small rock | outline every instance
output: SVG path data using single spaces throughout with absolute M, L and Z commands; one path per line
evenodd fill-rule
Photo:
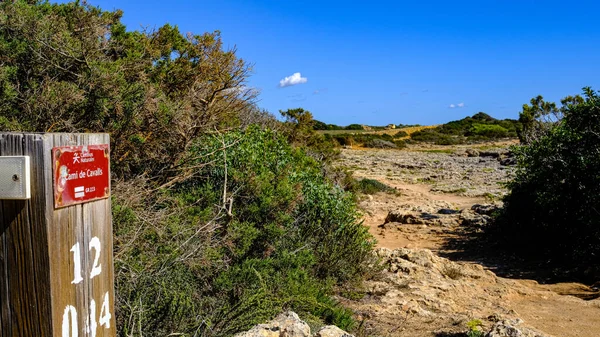
M 450 215 L 451 214 L 457 214 L 458 212 L 458 211 L 453 209 L 441 208 L 443 209 L 439 209 L 437 213 L 440 214 Z
M 517 162 L 516 158 L 512 157 L 508 157 L 500 160 L 500 165 L 507 166 L 513 166 L 517 164 Z
M 467 149 L 466 152 L 467 156 L 470 157 L 478 157 L 480 156 L 480 152 L 478 150 L 474 149 Z
M 543 333 L 527 328 L 518 326 L 523 322 L 519 318 L 514 320 L 506 320 L 495 323 L 491 330 L 484 336 L 488 337 L 551 337 Z
M 354 335 L 352 335 L 346 332 L 335 326 L 329 325 L 331 326 L 326 326 L 322 328 L 316 333 L 314 337 L 354 337 Z
M 491 215 L 496 211 L 500 208 L 499 207 L 495 205 L 491 204 L 474 204 L 471 208 L 471 210 L 478 214 L 483 215 Z
M 309 325 L 300 319 L 298 315 L 292 311 L 288 311 L 279 315 L 275 319 L 268 323 L 264 324 L 260 324 L 254 327 L 250 330 L 242 333 L 236 334 L 235 337 L 309 337 L 311 334 Z
M 491 223 L 491 219 L 489 216 L 485 215 L 478 214 L 473 212 L 464 212 L 460 215 L 459 219 L 462 226 L 473 227 L 482 227 L 486 226 L 490 221 Z
M 403 224 L 424 224 L 424 221 L 416 214 L 411 212 L 391 211 L 386 217 L 384 224 L 391 222 L 395 222 Z
M 485 157 L 498 158 L 502 155 L 506 153 L 507 153 L 507 151 L 499 149 L 494 149 L 496 150 L 491 150 L 481 151 L 479 155 L 481 157 Z

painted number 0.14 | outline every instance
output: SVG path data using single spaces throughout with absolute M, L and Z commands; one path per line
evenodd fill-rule
M 96 303 L 92 298 L 90 302 L 90 315 L 86 319 L 86 325 L 85 330 L 92 337 L 96 336 L 98 324 L 106 328 L 110 328 L 110 321 L 112 317 L 110 313 L 109 293 L 105 292 L 98 321 L 96 321 Z M 64 311 L 62 323 L 62 337 L 78 337 L 78 316 L 76 308 L 68 304 Z

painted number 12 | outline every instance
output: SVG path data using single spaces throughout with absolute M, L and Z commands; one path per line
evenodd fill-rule
M 91 279 L 100 274 L 102 270 L 101 264 L 99 264 L 99 260 L 101 251 L 101 245 L 100 241 L 98 237 L 94 237 L 90 240 L 89 247 L 90 252 L 94 248 L 95 254 L 91 272 L 89 278 Z M 81 251 L 79 241 L 74 245 L 73 245 L 70 251 L 74 253 L 74 278 L 71 284 L 77 284 L 83 281 L 81 265 Z

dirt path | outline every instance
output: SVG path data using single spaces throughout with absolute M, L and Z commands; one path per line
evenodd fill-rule
M 355 303 L 355 309 L 372 316 L 373 329 L 381 335 L 394 336 L 461 336 L 456 332 L 463 332 L 466 317 L 482 320 L 488 328 L 498 316 L 524 319 L 524 325 L 552 336 L 600 337 L 600 299 L 590 300 L 598 296 L 598 291 L 580 283 L 541 284 L 530 279 L 506 279 L 492 274 L 493 278 L 483 278 L 470 281 L 452 283 L 448 289 L 461 289 L 466 287 L 472 289 L 465 292 L 446 290 L 441 293 L 435 288 L 446 289 L 451 279 L 430 284 L 422 282 L 404 292 L 396 290 L 400 309 L 393 309 L 396 300 L 389 292 L 384 295 L 369 297 L 367 302 Z M 404 172 L 404 176 L 395 175 L 394 171 L 380 165 L 378 161 L 377 170 L 357 170 L 354 176 L 376 179 L 396 189 L 398 194 L 380 193 L 366 197 L 360 202 L 365 214 L 365 223 L 378 241 L 378 247 L 393 249 L 409 248 L 416 251 L 427 249 L 440 256 L 448 256 L 451 252 L 448 243 L 462 240 L 465 230 L 459 226 L 398 225 L 382 226 L 388 213 L 400 207 L 430 208 L 436 210 L 441 208 L 458 209 L 469 209 L 472 205 L 489 202 L 489 198 L 468 193 L 440 193 L 432 190 L 434 184 L 418 183 Z M 419 304 L 423 311 L 430 310 L 448 302 L 453 310 L 443 309 L 435 318 L 416 314 L 398 326 L 399 316 L 405 311 L 408 318 L 410 310 L 405 308 L 412 300 Z M 373 167 L 373 159 L 378 153 L 361 150 L 364 162 L 354 152 L 351 157 L 353 164 L 359 167 Z M 489 178 L 484 176 L 476 177 L 471 180 L 479 181 L 504 179 L 504 176 L 490 174 Z M 416 169 L 410 172 L 415 177 L 423 177 L 423 170 Z M 479 171 L 476 167 L 463 167 L 464 170 Z M 441 160 L 437 152 L 433 160 Z M 490 172 L 479 170 L 480 175 Z M 410 289 L 419 289 L 416 293 Z M 474 191 L 480 186 L 473 186 Z M 453 186 L 445 180 L 448 186 Z M 379 304 L 376 298 L 383 302 Z

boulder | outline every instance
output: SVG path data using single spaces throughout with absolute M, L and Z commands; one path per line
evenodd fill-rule
M 269 323 L 256 325 L 251 330 L 234 335 L 236 337 L 310 337 L 311 335 L 309 325 L 300 319 L 298 315 L 292 311 L 288 311 L 281 314 Z

